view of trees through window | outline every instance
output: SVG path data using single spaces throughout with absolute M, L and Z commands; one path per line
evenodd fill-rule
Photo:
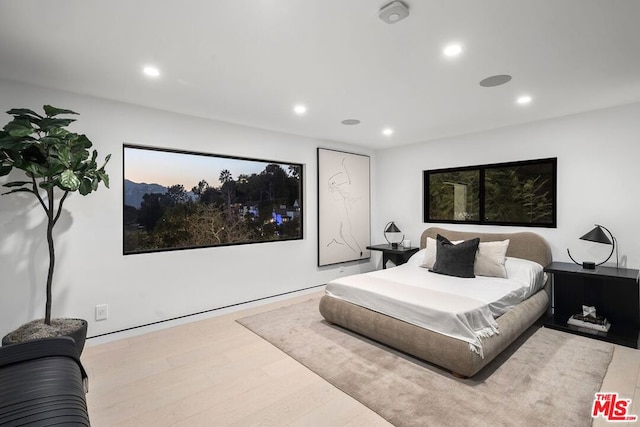
M 430 174 L 429 197 L 430 201 L 429 208 L 429 218 L 433 220 L 448 221 L 446 220 L 467 221 L 479 221 L 479 170 L 471 170 L 469 171 L 453 171 L 436 173 Z
M 508 222 L 549 225 L 554 223 L 554 196 L 555 192 L 554 183 L 554 166 L 550 163 L 499 167 L 485 169 L 485 188 L 485 221 L 493 223 L 508 223 Z
M 296 239 L 302 239 L 302 165 L 271 162 L 151 149 L 125 145 L 124 218 L 124 254 L 177 249 Z M 162 174 L 153 168 L 162 169 Z
M 424 171 L 424 222 L 457 222 L 502 225 L 522 225 L 548 227 L 556 227 L 556 158 L 547 159 L 459 168 Z

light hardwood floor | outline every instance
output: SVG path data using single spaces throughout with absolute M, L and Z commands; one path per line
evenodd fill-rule
M 323 291 L 313 291 L 274 302 L 235 311 L 210 318 L 111 341 L 107 338 L 90 339 L 81 358 L 89 375 L 88 404 L 92 427 L 143 426 L 301 426 L 391 426 L 388 422 L 354 399 L 340 391 L 276 348 L 234 321 L 256 313 L 295 303 L 320 295 Z M 640 351 L 616 346 L 614 357 L 602 387 L 603 391 L 617 392 L 625 397 L 634 399 L 631 413 L 640 415 Z M 605 426 L 604 422 L 595 419 L 594 426 Z

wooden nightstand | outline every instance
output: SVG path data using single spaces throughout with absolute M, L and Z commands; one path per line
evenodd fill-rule
M 640 318 L 640 298 L 638 278 L 640 270 L 599 266 L 594 270 L 583 269 L 581 265 L 571 263 L 553 262 L 543 270 L 553 275 L 553 315 L 544 323 L 547 327 L 618 344 L 634 348 L 639 348 Z M 582 305 L 595 306 L 597 315 L 606 317 L 612 325 L 607 333 L 566 324 L 568 320 L 573 314 L 582 313 Z
M 394 248 L 389 244 L 381 244 L 377 245 L 367 246 L 367 249 L 383 252 L 383 269 L 386 269 L 386 265 L 387 261 L 391 260 L 396 266 L 406 263 L 410 257 L 414 254 L 420 250 L 416 247 L 405 248 L 401 246 Z

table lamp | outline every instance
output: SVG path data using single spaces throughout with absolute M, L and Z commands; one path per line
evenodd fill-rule
M 616 268 L 619 268 L 619 263 L 615 237 L 613 235 L 606 227 L 596 224 L 594 228 L 579 239 L 599 243 L 612 245 L 611 253 L 609 255 L 605 260 L 599 263 L 585 261 L 581 264 L 584 269 L 595 269 L 595 267 L 605 263 L 610 259 L 615 249 L 616 253 Z M 580 265 L 571 255 L 569 249 L 567 249 L 568 254 L 572 261 L 577 264 Z M 607 231 L 611 237 L 611 239 L 606 235 L 603 229 Z
M 399 244 L 404 240 L 404 235 L 401 231 L 395 224 L 392 220 L 385 226 L 384 235 L 385 238 L 392 248 L 398 248 Z

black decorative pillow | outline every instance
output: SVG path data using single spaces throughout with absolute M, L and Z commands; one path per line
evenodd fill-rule
M 454 244 L 443 236 L 437 234 L 436 245 L 436 259 L 432 269 L 430 271 L 441 274 L 466 278 L 474 278 L 474 263 L 480 240 L 479 238 L 470 239 L 457 244 Z

